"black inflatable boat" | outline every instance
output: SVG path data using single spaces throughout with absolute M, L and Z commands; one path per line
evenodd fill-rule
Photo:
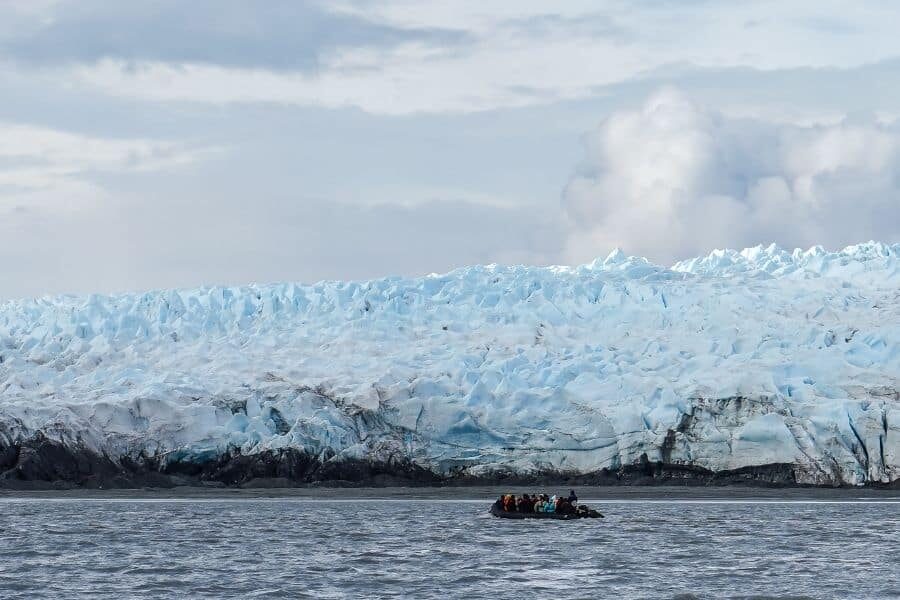
M 581 510 L 573 513 L 543 513 L 539 512 L 525 513 L 504 511 L 496 506 L 492 505 L 490 511 L 493 516 L 501 518 L 514 519 L 544 519 L 567 520 L 573 520 L 587 518 L 603 518 L 603 515 L 594 509 Z

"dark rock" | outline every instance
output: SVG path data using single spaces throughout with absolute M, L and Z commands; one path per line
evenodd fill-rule
M 123 458 L 116 461 L 80 446 L 70 447 L 38 434 L 28 441 L 0 448 L 0 488 L 35 489 L 172 487 L 176 486 L 239 487 L 288 487 L 311 486 L 349 487 L 507 485 L 635 486 L 652 485 L 716 486 L 735 485 L 764 486 L 798 486 L 793 464 L 776 463 L 721 471 L 714 471 L 691 465 L 649 460 L 645 454 L 636 463 L 616 469 L 602 469 L 585 475 L 553 471 L 524 475 L 502 470 L 485 475 L 472 476 L 463 469 L 444 477 L 404 460 L 381 462 L 365 460 L 324 460 L 295 449 L 271 450 L 249 455 L 233 452 L 205 462 L 178 461 L 163 463 L 159 457 Z M 900 487 L 900 480 L 888 484 L 873 484 L 873 487 Z M 671 431 L 672 439 L 681 432 Z M 840 486 L 843 482 L 833 482 L 833 486 Z
M 85 448 L 74 449 L 49 439 L 39 432 L 33 438 L 13 448 L 15 452 L 3 451 L 5 471 L 0 475 L 0 479 L 7 480 L 61 482 L 81 487 L 93 487 L 101 485 L 103 481 L 111 481 L 123 474 L 121 467 L 108 458 Z

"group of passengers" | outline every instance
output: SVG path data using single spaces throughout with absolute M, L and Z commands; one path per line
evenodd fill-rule
M 506 512 L 533 513 L 556 513 L 567 514 L 576 512 L 578 499 L 574 490 L 570 490 L 568 497 L 554 495 L 550 497 L 546 494 L 534 495 L 525 494 L 518 496 L 511 494 L 506 494 L 500 497 L 495 503 L 495 507 Z

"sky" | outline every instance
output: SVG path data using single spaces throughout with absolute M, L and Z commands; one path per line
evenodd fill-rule
M 581 264 L 619 248 L 665 265 L 722 247 L 739 248 L 774 242 L 787 248 L 820 245 L 833 249 L 865 240 L 900 242 L 900 5 L 889 0 L 716 2 L 709 0 L 558 1 L 250 0 L 0 0 L 0 298 L 271 282 L 423 275 L 476 263 Z

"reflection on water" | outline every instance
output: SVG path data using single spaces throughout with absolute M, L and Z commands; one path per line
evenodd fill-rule
M 553 521 L 515 521 L 490 518 L 487 502 L 415 500 L 351 501 L 297 499 L 263 500 L 110 501 L 66 500 L 0 501 L 0 598 L 64 597 L 69 598 L 294 597 L 543 598 L 620 597 L 759 597 L 870 598 L 900 597 L 900 504 L 889 502 L 860 503 L 698 502 L 605 502 L 596 504 L 607 516 L 605 520 Z

